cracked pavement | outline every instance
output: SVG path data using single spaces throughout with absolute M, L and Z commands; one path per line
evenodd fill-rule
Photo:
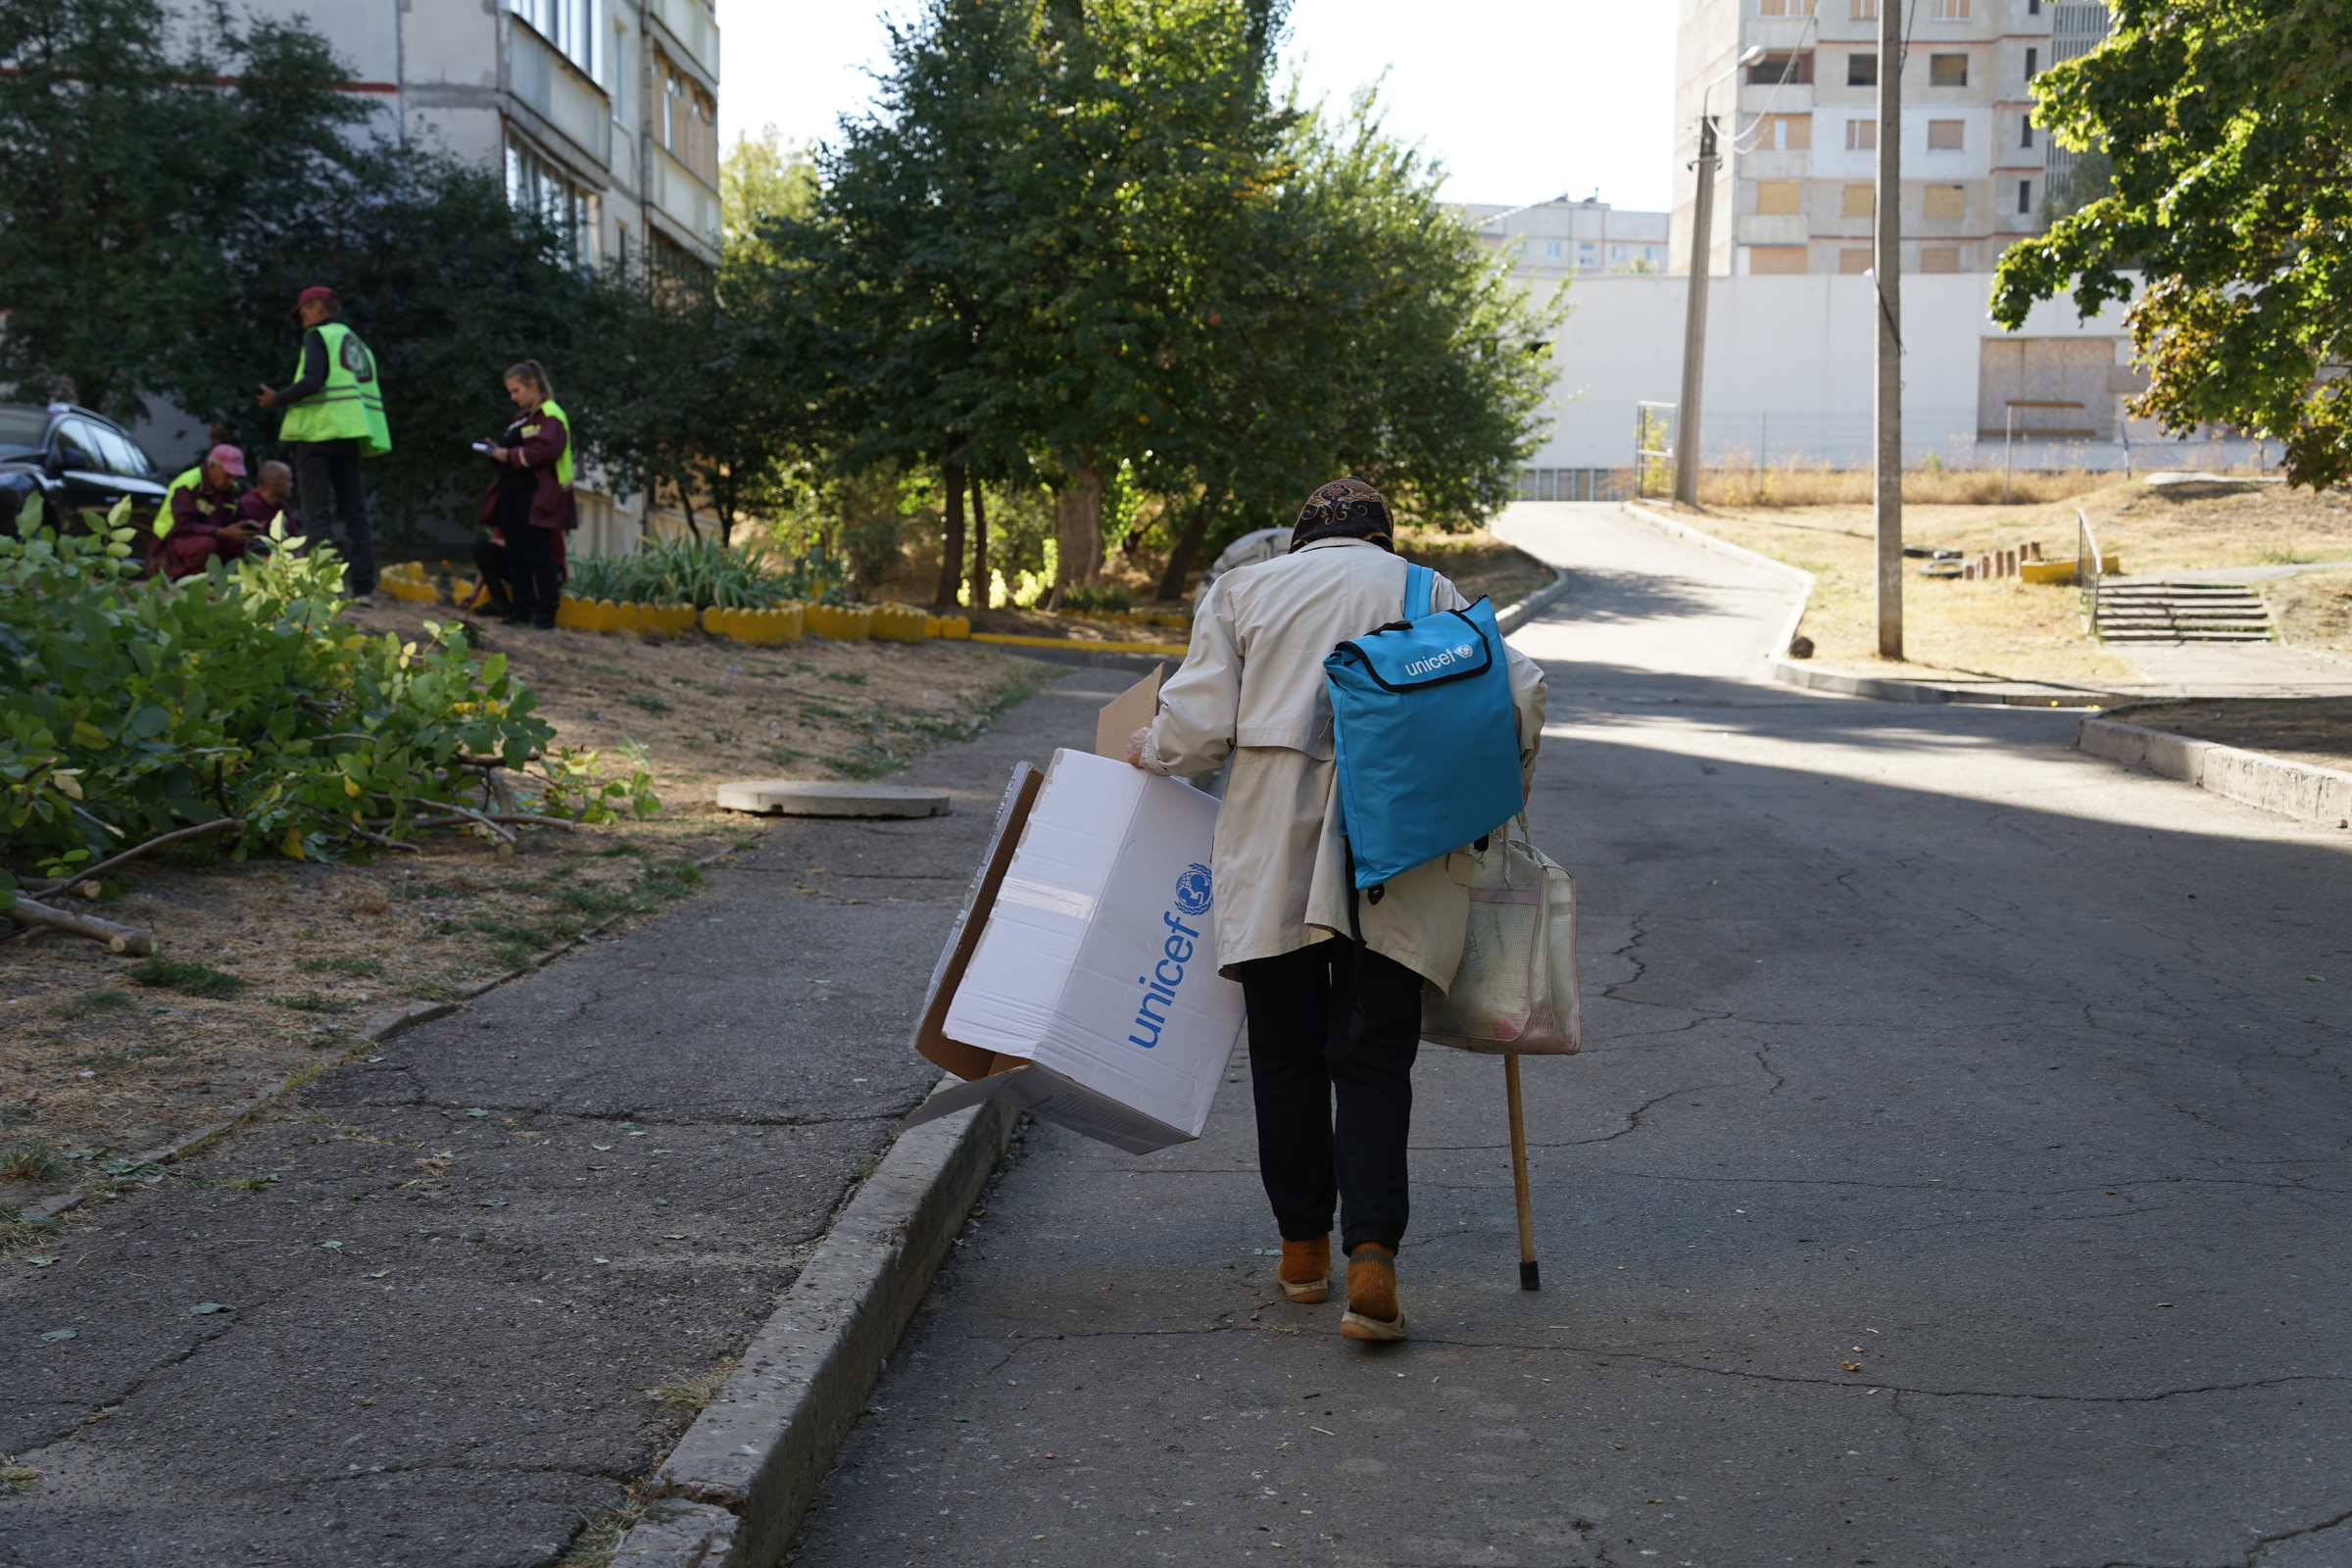
M 1096 709 L 1134 677 L 1087 670 L 1061 678 L 971 743 L 925 755 L 906 776 L 951 790 L 956 814 L 907 822 L 781 821 L 759 845 L 711 868 L 710 890 L 330 1070 L 304 1091 L 293 1115 L 259 1121 L 176 1168 L 184 1180 L 69 1212 L 66 1235 L 0 1264 L 0 1449 L 40 1479 L 0 1505 L 0 1563 L 12 1568 L 121 1568 L 217 1561 L 349 1568 L 527 1568 L 554 1563 L 591 1512 L 612 1507 L 666 1452 L 690 1417 L 648 1391 L 705 1374 L 758 1331 L 901 1117 L 939 1078 L 904 1046 L 923 986 L 983 847 L 1011 763 L 1092 742 Z M 219 1184 L 275 1175 L 264 1192 Z
M 2341 1568 L 2352 1561 L 2351 1161 L 2342 991 L 2352 983 L 2352 840 L 2072 752 L 2077 712 L 1869 704 L 1749 682 L 1790 603 L 1777 579 L 1592 507 L 1514 508 L 1504 531 L 1577 575 L 1575 589 L 1515 640 L 1552 671 L 1551 729 L 1531 810 L 1538 840 L 1580 878 L 1587 1051 L 1525 1062 L 1542 1292 L 1520 1292 L 1499 1063 L 1427 1047 L 1417 1078 L 1414 1221 L 1398 1268 L 1414 1337 L 1396 1348 L 1340 1341 L 1339 1305 L 1290 1306 L 1270 1280 L 1276 1240 L 1257 1182 L 1245 1063 L 1236 1061 L 1203 1140 L 1141 1158 L 1033 1125 L 935 1287 L 805 1526 L 798 1568 L 1128 1561 L 1702 1568 Z

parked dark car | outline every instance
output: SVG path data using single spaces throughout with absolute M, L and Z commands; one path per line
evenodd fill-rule
M 55 403 L 45 406 L 0 403 L 0 532 L 14 535 L 25 498 L 36 493 L 44 497 L 43 518 L 51 523 L 88 511 L 107 512 L 125 496 L 132 500 L 134 520 L 151 519 L 166 491 L 169 476 L 160 473 L 140 445 L 113 421 L 75 405 Z

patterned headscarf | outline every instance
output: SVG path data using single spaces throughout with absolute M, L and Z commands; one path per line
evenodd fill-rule
M 1393 523 L 1383 496 L 1362 480 L 1349 476 L 1327 483 L 1313 492 L 1298 514 L 1290 550 L 1294 553 L 1308 543 L 1331 538 L 1362 538 L 1392 550 Z

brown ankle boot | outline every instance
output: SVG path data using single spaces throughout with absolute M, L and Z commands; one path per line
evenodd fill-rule
M 1327 1301 L 1331 1257 L 1330 1236 L 1326 1235 L 1311 1241 L 1283 1240 L 1277 1277 L 1288 1299 L 1298 1304 L 1315 1304 Z
M 1409 1326 L 1396 1296 L 1394 1251 L 1377 1244 L 1361 1244 L 1350 1251 L 1348 1275 L 1348 1307 L 1340 1331 L 1345 1338 L 1369 1341 L 1404 1340 Z

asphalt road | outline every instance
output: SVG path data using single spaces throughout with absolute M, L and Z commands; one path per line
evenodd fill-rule
M 764 1323 L 847 1194 L 939 1074 L 903 1046 L 926 978 L 983 846 L 1011 762 L 1093 742 L 1095 709 L 1133 678 L 1090 670 L 1063 677 L 975 741 L 922 757 L 908 776 L 952 790 L 956 814 L 912 822 L 788 822 L 712 873 L 710 890 L 613 941 L 597 943 L 318 1080 L 287 1118 L 263 1121 L 181 1166 L 167 1186 L 71 1214 L 60 1242 L 0 1262 L 0 1451 L 39 1477 L 0 1504 L 0 1563 L 12 1568 L 172 1568 L 206 1561 L 350 1568 L 526 1568 L 553 1563 L 582 1524 L 654 1467 L 689 1418 L 647 1391 L 705 1374 Z M 275 1175 L 266 1192 L 221 1183 Z
M 1516 508 L 1515 536 L 1577 573 L 1577 589 L 1518 639 L 1552 670 L 1551 727 L 1532 808 L 1538 839 L 1581 877 L 1587 1052 L 1527 1062 L 1544 1291 L 1518 1291 L 1498 1063 L 1429 1048 L 1417 1076 L 1415 1220 L 1399 1264 L 1414 1338 L 1393 1348 L 1340 1341 L 1338 1307 L 1280 1303 L 1239 1065 L 1201 1142 L 1138 1159 L 1044 1127 L 998 1184 L 891 1367 L 805 1529 L 798 1568 L 1102 1562 L 2069 1568 L 2329 1568 L 2352 1561 L 2352 1242 L 2343 993 L 2352 986 L 2352 841 L 2071 752 L 2075 713 L 1880 705 L 1752 684 L 1787 591 L 1736 563 L 1662 538 L 1605 508 Z

